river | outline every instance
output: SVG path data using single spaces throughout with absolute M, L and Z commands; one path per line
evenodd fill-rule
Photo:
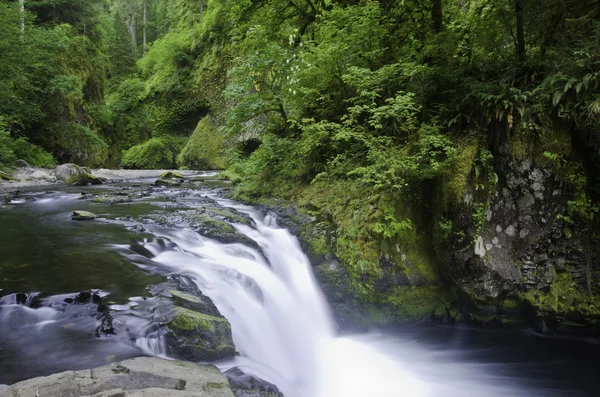
M 180 188 L 149 188 L 154 179 L 144 178 L 119 184 L 88 187 L 64 187 L 24 192 L 0 210 L 0 385 L 69 369 L 91 368 L 109 362 L 142 355 L 170 356 L 153 315 L 157 307 L 147 287 L 175 274 L 189 276 L 230 322 L 238 357 L 215 362 L 223 371 L 235 367 L 276 385 L 286 397 L 447 396 L 597 396 L 600 384 L 599 341 L 541 336 L 529 331 L 497 331 L 438 326 L 389 329 L 354 335 L 340 334 L 308 261 L 295 237 L 278 225 L 274 215 L 222 198 L 223 182 L 209 180 Z M 174 213 L 200 208 L 208 201 L 220 208 L 230 208 L 252 220 L 249 224 L 231 222 L 237 233 L 256 243 L 220 242 L 183 227 L 140 221 L 144 216 L 158 212 Z M 113 337 L 96 337 L 99 320 L 89 305 L 64 304 L 79 292 L 94 290 L 107 302 L 120 328 Z M 95 212 L 100 218 L 86 223 L 70 220 L 74 209 Z M 128 198 L 114 205 L 96 203 L 81 193 L 97 197 Z M 151 255 L 139 255 L 140 247 Z

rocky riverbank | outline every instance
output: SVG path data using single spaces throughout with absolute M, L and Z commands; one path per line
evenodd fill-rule
M 0 385 L 0 397 L 23 397 L 27 396 L 46 397 L 208 397 L 234 397 L 233 392 L 226 377 L 215 367 L 211 365 L 201 365 L 189 362 L 179 361 L 171 361 L 158 358 L 142 357 L 111 364 L 90 370 L 74 371 L 68 371 L 44 377 L 36 378 L 17 383 L 12 386 Z

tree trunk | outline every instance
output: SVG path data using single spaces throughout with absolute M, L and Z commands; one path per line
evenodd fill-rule
M 519 60 L 524 60 L 526 53 L 524 33 L 524 20 L 523 22 L 524 16 L 523 17 L 524 9 L 524 0 L 515 0 L 516 23 L 517 27 L 517 51 Z
M 25 25 L 25 10 L 24 6 L 25 4 L 25 0 L 19 0 L 20 21 L 21 37 L 22 38 L 24 37 Z
M 135 58 L 137 54 L 137 37 L 136 33 L 135 14 L 135 0 L 131 0 L 129 14 L 129 18 L 128 25 L 131 37 L 132 43 L 132 51 Z
M 202 21 L 204 10 L 204 0 L 200 0 L 200 4 L 199 2 L 200 8 L 200 22 Z
M 142 55 L 144 56 L 146 54 L 147 48 L 147 0 L 143 0 L 143 51 Z
M 431 13 L 433 24 L 433 29 L 435 33 L 440 33 L 443 29 L 443 13 L 442 0 L 432 0 L 432 8 Z

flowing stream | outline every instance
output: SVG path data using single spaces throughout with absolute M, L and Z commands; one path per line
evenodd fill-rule
M 236 367 L 276 385 L 286 397 L 377 397 L 542 396 L 592 396 L 597 385 L 588 359 L 599 350 L 597 344 L 585 341 L 551 340 L 529 335 L 441 328 L 404 330 L 348 336 L 340 335 L 308 260 L 295 237 L 279 226 L 274 216 L 220 197 L 215 189 L 205 189 L 202 193 L 223 207 L 232 208 L 252 218 L 254 225 L 232 224 L 237 231 L 258 243 L 259 249 L 240 243 L 224 244 L 185 228 L 144 225 L 144 238 L 139 242 L 153 257 L 145 261 L 132 260 L 130 245 L 133 221 L 123 215 L 153 212 L 155 208 L 146 204 L 107 207 L 104 223 L 96 224 L 92 232 L 79 223 L 68 220 L 68 211 L 82 206 L 74 190 L 39 194 L 37 201 L 15 201 L 11 210 L 4 209 L 0 216 L 13 225 L 0 240 L 26 227 L 24 223 L 36 218 L 37 226 L 27 228 L 29 252 L 18 250 L 18 235 L 11 244 L 2 246 L 5 262 L 14 267 L 17 257 L 28 266 L 26 272 L 4 269 L 4 297 L 0 299 L 0 369 L 8 372 L 0 383 L 68 368 L 89 367 L 100 364 L 98 357 L 114 360 L 144 354 L 167 357 L 164 341 L 150 315 L 154 308 L 152 299 L 141 298 L 145 285 L 167 275 L 188 275 L 230 322 L 238 356 L 215 363 L 224 371 Z M 65 293 L 91 287 L 102 288 L 99 294 L 111 294 L 115 300 L 111 306 L 129 337 L 94 340 L 89 336 L 97 325 L 86 306 L 65 305 Z M 36 255 L 49 252 L 61 237 L 64 243 L 87 248 L 84 260 L 80 250 L 66 250 L 63 257 L 46 259 L 42 265 L 76 280 L 63 286 L 58 275 L 51 289 L 46 277 L 35 272 Z M 32 308 L 17 303 L 14 293 L 21 288 L 61 294 L 45 298 L 44 307 Z M 545 347 L 556 349 L 556 356 L 544 356 Z M 80 268 L 82 259 L 87 265 L 84 272 Z M 26 206 L 29 220 L 20 210 Z M 12 332 L 16 326 L 22 330 L 18 335 Z M 39 244 L 49 245 L 36 253 Z M 527 350 L 527 359 L 518 355 Z

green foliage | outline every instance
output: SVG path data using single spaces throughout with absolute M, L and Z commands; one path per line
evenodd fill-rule
M 17 159 L 13 151 L 13 142 L 8 131 L 5 129 L 5 125 L 0 123 L 0 168 L 5 168 L 13 163 Z
M 181 151 L 185 144 L 185 139 L 169 138 L 152 138 L 144 143 L 134 146 L 123 153 L 122 166 L 129 169 L 167 169 L 176 168 L 176 162 L 177 154 Z
M 31 143 L 25 138 L 19 138 L 12 143 L 14 154 L 16 158 L 24 160 L 32 166 L 46 168 L 54 168 L 56 165 L 56 161 L 52 155 L 41 147 Z
M 223 153 L 223 138 L 221 134 L 215 127 L 211 116 L 207 116 L 198 123 L 198 126 L 177 158 L 177 163 L 180 168 L 195 169 L 203 170 L 210 169 L 224 169 L 226 166 L 226 160 Z

